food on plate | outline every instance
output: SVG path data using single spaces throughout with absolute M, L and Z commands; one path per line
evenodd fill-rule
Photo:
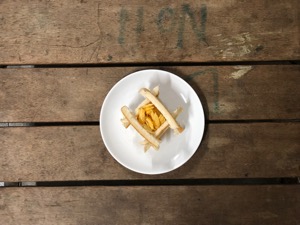
M 138 114 L 138 109 L 143 106 L 151 102 L 147 99 L 144 99 L 137 108 L 136 107 L 135 113 Z M 158 96 L 159 92 L 159 86 L 156 86 L 152 91 L 153 95 Z M 121 121 L 126 128 L 131 124 L 125 119 L 127 118 L 122 118 Z
M 139 93 L 155 105 L 156 108 L 158 109 L 168 122 L 170 126 L 170 128 L 174 129 L 176 133 L 181 133 L 183 130 L 183 128 L 181 127 L 170 113 L 158 98 L 151 93 L 148 89 L 144 88 L 142 88 L 139 92 Z
M 151 145 L 152 146 L 156 149 L 160 148 L 159 147 L 159 143 L 160 141 L 147 131 L 136 119 L 134 115 L 129 109 L 127 106 L 123 106 L 121 109 L 122 112 L 125 117 L 130 124 L 131 125 L 135 128 L 137 132 L 147 140 Z
M 159 139 L 162 137 L 164 133 L 168 130 L 169 126 L 168 122 L 166 121 L 155 131 L 154 136 L 155 137 Z M 176 119 L 179 114 L 181 113 L 183 109 L 180 107 L 178 108 L 173 112 L 175 113 L 172 113 L 172 116 Z M 147 151 L 151 146 L 151 144 L 146 140 L 145 139 L 142 143 L 144 146 L 144 150 Z
M 157 86 L 151 91 L 145 88 L 141 88 L 139 92 L 145 99 L 138 105 L 133 114 L 127 106 L 124 106 L 120 109 L 124 116 L 121 121 L 125 128 L 129 127 L 130 125 L 145 139 L 142 143 L 144 146 L 144 150 L 147 151 L 151 146 L 155 149 L 159 149 L 160 139 L 169 127 L 175 131 L 175 135 L 180 133 L 185 129 L 179 125 L 179 124 L 176 120 L 177 116 L 182 112 L 182 108 L 180 107 L 176 109 L 173 113 L 170 113 L 163 103 L 158 99 L 159 91 L 159 87 Z
M 140 123 L 151 133 L 155 131 L 165 122 L 165 118 L 164 117 L 157 109 L 152 103 L 148 103 L 150 104 L 147 104 L 138 108 L 137 112 L 137 118 Z

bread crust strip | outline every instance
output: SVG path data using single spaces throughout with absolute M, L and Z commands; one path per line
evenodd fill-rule
M 161 113 L 165 118 L 169 124 L 171 129 L 172 129 L 176 132 L 174 133 L 180 133 L 184 130 L 177 122 L 171 114 L 166 108 L 160 100 L 155 96 L 147 89 L 145 88 L 141 88 L 143 89 L 140 89 L 139 93 L 151 102 Z
M 148 141 L 151 145 L 152 146 L 157 150 L 159 147 L 160 141 L 152 135 L 147 132 L 137 120 L 134 115 L 129 109 L 127 106 L 123 106 L 121 109 L 122 112 L 124 116 L 139 134 Z
M 169 125 L 168 121 L 166 121 L 155 131 L 154 136 L 158 138 L 161 138 L 162 136 L 169 127 Z M 175 120 L 182 111 L 183 111 L 182 107 L 177 108 L 172 114 L 172 118 L 173 116 Z
M 138 114 L 138 112 L 139 108 L 143 107 L 143 106 L 148 104 L 149 102 L 150 104 L 150 100 L 146 98 L 139 104 L 135 110 L 135 113 Z M 155 86 L 157 87 L 154 87 L 151 93 L 155 96 L 157 97 L 159 94 L 159 86 Z

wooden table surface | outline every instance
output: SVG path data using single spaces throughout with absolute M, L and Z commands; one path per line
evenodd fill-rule
M 300 91 L 300 34 L 300 2 L 296 0 L 261 0 L 245 1 L 241 0 L 165 1 L 90 1 L 86 0 L 68 1 L 48 0 L 16 1 L 2 0 L 0 6 L 0 224 L 144 224 L 279 224 L 300 225 Z M 142 175 L 126 169 L 111 156 L 103 143 L 99 129 L 99 114 L 105 96 L 118 81 L 129 74 L 144 69 L 161 69 L 174 73 L 188 82 L 197 93 L 204 107 L 206 123 L 204 137 L 194 156 L 183 166 L 173 171 L 158 175 Z

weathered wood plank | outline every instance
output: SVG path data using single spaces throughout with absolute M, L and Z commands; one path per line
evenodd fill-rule
M 264 124 L 209 124 L 203 142 L 193 157 L 184 165 L 176 170 L 166 174 L 153 176 L 141 175 L 128 170 L 116 162 L 109 153 L 102 142 L 98 126 L 55 127 L 0 128 L 0 147 L 1 151 L 0 164 L 0 180 L 9 182 L 24 181 L 84 180 L 143 179 L 219 178 L 272 177 L 289 177 L 300 176 L 299 166 L 300 162 L 300 123 L 280 123 Z
M 1 222 L 6 225 L 15 224 L 48 224 L 83 224 L 87 225 L 98 224 L 138 224 L 142 225 L 151 224 L 212 224 L 245 224 L 249 225 L 264 224 L 270 224 L 295 225 L 299 223 L 300 191 L 299 186 L 181 186 L 177 187 L 167 186 L 159 186 L 155 187 L 72 187 L 50 188 L 3 188 L 0 193 L 0 212 Z
M 21 0 L 14 1 L 2 0 L 0 11 L 0 64 L 40 64 L 63 63 L 102 63 L 135 62 L 180 62 L 262 60 L 291 60 L 300 58 L 299 45 L 299 5 L 297 0 L 272 1 L 266 0 L 244 1 L 235 0 L 225 1 L 210 0 L 196 1 L 189 0 L 183 1 L 142 1 L 138 0 L 130 1 L 125 0 L 103 1 L 42 1 L 34 0 L 29 3 Z
M 98 121 L 100 108 L 106 95 L 112 87 L 116 83 L 123 77 L 130 73 L 144 68 L 123 67 L 115 68 L 79 68 L 73 69 L 69 68 L 43 69 L 0 69 L 0 122 L 42 122 L 65 121 Z M 210 120 L 254 119 L 293 119 L 300 118 L 299 91 L 300 75 L 300 65 L 286 66 L 280 66 L 232 66 L 210 67 L 171 67 L 161 68 L 179 75 L 190 83 L 200 97 L 205 110 L 206 118 Z

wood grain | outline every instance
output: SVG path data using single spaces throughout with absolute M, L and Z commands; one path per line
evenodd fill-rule
M 146 69 L 143 67 L 108 67 L 104 68 L 83 68 L 29 69 L 0 69 L 0 122 L 36 122 L 75 121 L 98 121 L 100 109 L 104 99 L 111 88 L 123 77 L 137 70 Z M 201 100 L 208 120 L 285 119 L 295 119 L 300 118 L 300 112 L 298 84 L 300 83 L 300 65 L 267 66 L 227 66 L 205 67 L 196 66 L 182 67 L 159 67 L 159 68 L 175 73 L 187 81 L 194 89 Z
M 188 0 L 184 1 L 142 1 L 138 0 L 130 1 L 125 0 L 101 1 L 40 1 L 36 0 L 28 2 L 20 0 L 13 1 L 2 0 L 0 11 L 0 64 L 45 64 L 102 63 L 147 62 L 192 62 L 260 60 L 300 60 L 299 43 L 299 5 L 297 0 L 282 0 L 275 3 L 268 0 L 242 1 L 238 0 L 226 1 L 209 0 L 197 1 Z
M 300 139 L 300 123 L 259 123 L 255 124 L 209 124 L 203 141 L 194 156 L 183 166 L 169 173 L 155 176 L 143 175 L 130 171 L 116 162 L 104 146 L 97 126 L 53 127 L 0 128 L 0 146 L 1 151 L 0 164 L 0 181 L 14 182 L 19 181 L 46 181 L 77 180 L 156 179 L 216 178 L 279 177 L 289 177 L 300 176 L 299 166 L 300 162 Z
M 300 219 L 298 211 L 300 204 L 300 190 L 298 186 L 185 186 L 127 187 L 76 187 L 44 188 L 12 188 L 2 189 L 0 193 L 0 215 L 2 223 L 7 225 L 20 223 L 24 225 L 41 224 L 45 225 L 50 224 L 83 224 L 87 225 L 98 224 L 138 224 L 142 225 L 151 224 L 176 224 L 180 225 L 187 224 L 245 224 L 249 225 L 260 224 L 269 224 L 296 225 Z

